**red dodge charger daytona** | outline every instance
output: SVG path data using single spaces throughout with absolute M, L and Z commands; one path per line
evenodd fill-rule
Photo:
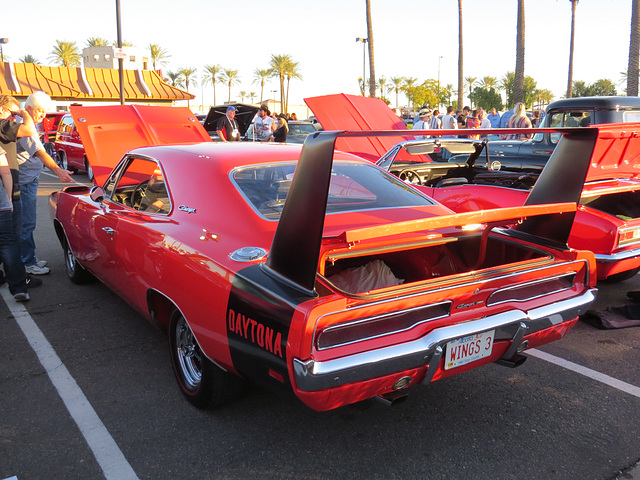
M 188 400 L 199 408 L 215 407 L 238 397 L 244 380 L 282 385 L 310 407 L 320 412 L 377 396 L 395 402 L 411 388 L 492 362 L 515 367 L 524 361 L 523 351 L 561 338 L 595 299 L 595 263 L 593 253 L 569 249 L 566 244 L 590 159 L 582 153 L 596 144 L 593 130 L 561 139 L 578 147 L 542 174 L 525 206 L 456 214 L 372 163 L 334 149 L 337 137 L 398 135 L 392 132 L 316 132 L 301 145 L 178 143 L 179 131 L 208 137 L 193 115 L 186 114 L 170 129 L 165 111 L 180 112 L 167 107 L 78 107 L 73 112 L 87 148 L 94 149 L 96 181 L 100 187 L 70 186 L 51 195 L 50 203 L 55 229 L 64 249 L 69 279 L 80 284 L 95 276 L 146 317 L 168 332 L 171 358 L 179 386 Z M 114 137 L 128 150 L 110 173 L 102 166 L 114 162 Z M 152 139 L 131 138 L 141 132 L 155 132 Z M 127 120 L 138 116 L 138 127 Z M 131 149 L 136 145 L 159 145 Z

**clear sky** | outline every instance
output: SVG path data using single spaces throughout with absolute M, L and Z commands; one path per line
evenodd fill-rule
M 158 44 L 171 55 L 164 71 L 187 67 L 198 68 L 197 79 L 202 77 L 205 63 L 239 70 L 241 85 L 232 88 L 232 98 L 239 100 L 239 91 L 260 93 L 259 85 L 254 85 L 254 70 L 267 68 L 272 54 L 288 54 L 298 63 L 303 79 L 290 82 L 290 104 L 302 103 L 304 97 L 338 93 L 359 93 L 357 81 L 363 71 L 363 45 L 355 41 L 356 37 L 366 37 L 365 0 L 245 0 L 240 2 L 211 0 L 120 0 L 123 39 L 145 49 L 151 43 Z M 440 56 L 440 84 L 457 86 L 458 22 L 457 0 L 372 0 L 376 77 L 404 76 L 417 78 L 420 83 L 429 78 L 437 80 Z M 0 11 L 3 19 L 0 36 L 10 39 L 2 50 L 13 62 L 30 53 L 47 66 L 56 40 L 74 41 L 81 51 L 90 36 L 116 40 L 116 0 L 66 0 L 62 2 L 31 0 L 25 3 L 4 1 Z M 577 8 L 574 79 L 591 83 L 604 77 L 618 84 L 628 64 L 631 0 L 580 0 Z M 516 0 L 463 0 L 464 77 L 502 76 L 515 68 Z M 569 51 L 571 0 L 525 0 L 526 47 L 525 74 L 535 78 L 538 88 L 550 89 L 558 99 L 566 90 Z M 189 88 L 208 105 L 213 102 L 212 86 Z M 277 81 L 273 80 L 265 88 L 265 97 L 278 98 Z M 217 103 L 227 100 L 228 90 L 217 86 Z M 386 94 L 394 107 L 396 95 Z M 407 101 L 400 94 L 400 105 Z M 617 88 L 622 94 L 625 85 Z M 192 105 L 201 103 L 199 97 Z

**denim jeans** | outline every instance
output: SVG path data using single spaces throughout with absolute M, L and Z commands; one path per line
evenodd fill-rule
M 25 266 L 31 266 L 36 263 L 35 248 L 36 248 L 33 233 L 36 227 L 36 214 L 38 183 L 38 177 L 28 183 L 20 185 L 20 195 L 22 207 L 21 219 L 22 225 L 19 237 L 19 247 L 22 260 Z
M 23 293 L 27 291 L 25 267 L 21 260 L 17 232 L 14 227 L 14 222 L 12 210 L 4 210 L 0 212 L 0 258 L 2 262 L 9 289 L 12 295 L 18 293 Z

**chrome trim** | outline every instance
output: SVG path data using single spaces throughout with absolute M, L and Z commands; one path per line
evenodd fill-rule
M 619 261 L 624 260 L 638 256 L 640 256 L 640 247 L 635 249 L 629 250 L 612 254 L 594 254 L 595 258 L 597 262 L 608 263 L 618 262 Z
M 413 368 L 419 368 L 431 363 L 438 348 L 442 348 L 451 340 L 492 330 L 519 329 L 522 322 L 529 327 L 528 334 L 574 318 L 587 310 L 595 300 L 596 289 L 589 289 L 579 296 L 525 312 L 520 310 L 513 310 L 467 322 L 436 329 L 423 337 L 413 341 L 325 361 L 293 359 L 294 377 L 297 387 L 304 391 L 317 391 L 356 382 L 363 381 Z

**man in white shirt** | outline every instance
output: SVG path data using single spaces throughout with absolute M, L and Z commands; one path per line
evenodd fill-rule
M 268 141 L 272 133 L 275 129 L 274 119 L 269 116 L 268 108 L 263 104 L 260 108 L 256 117 L 254 120 L 254 130 L 256 137 L 257 141 Z

